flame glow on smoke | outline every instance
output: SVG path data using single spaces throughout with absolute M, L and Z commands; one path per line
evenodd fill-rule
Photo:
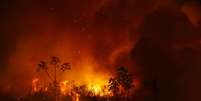
M 61 82 L 66 80 L 71 81 L 78 81 L 82 84 L 88 84 L 89 88 L 94 89 L 96 93 L 100 93 L 100 89 L 103 84 L 112 75 L 111 71 L 119 65 L 124 65 L 129 68 L 133 68 L 135 69 L 133 61 L 129 55 L 138 39 L 138 33 L 137 29 L 140 24 L 141 18 L 137 16 L 133 16 L 132 11 L 126 9 L 128 7 L 121 6 L 123 1 L 105 0 L 95 1 L 91 0 L 87 1 L 85 7 L 82 3 L 72 0 L 64 2 L 60 2 L 62 6 L 54 5 L 58 3 L 49 2 L 50 4 L 41 4 L 40 1 L 30 0 L 32 1 L 19 1 L 19 9 L 14 9 L 12 10 L 20 15 L 11 14 L 12 22 L 13 27 L 7 29 L 18 29 L 13 31 L 9 31 L 9 33 L 14 33 L 16 36 L 14 43 L 14 50 L 8 55 L 7 64 L 8 69 L 3 75 L 5 79 L 1 81 L 2 88 L 5 88 L 5 85 L 10 85 L 9 90 L 17 94 L 23 94 L 31 87 L 31 80 L 35 77 L 39 77 L 41 81 L 48 82 L 47 77 L 39 75 L 42 75 L 35 72 L 36 65 L 39 61 L 52 56 L 59 56 L 63 61 L 71 63 L 73 69 L 60 77 Z M 116 15 L 110 14 L 113 10 L 118 11 Z M 98 83 L 94 88 L 91 83 Z M 28 4 L 34 5 L 36 6 L 28 6 Z M 121 12 L 118 12 L 121 8 Z

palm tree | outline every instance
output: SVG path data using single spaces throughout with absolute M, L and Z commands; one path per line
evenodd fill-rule
M 58 82 L 57 78 L 58 76 L 57 72 L 60 71 L 63 73 L 67 70 L 71 70 L 71 66 L 70 63 L 61 63 L 60 59 L 57 57 L 53 56 L 51 59 L 51 61 L 49 63 L 44 61 L 40 61 L 36 70 L 38 71 L 36 72 L 45 71 L 48 77 L 51 81 L 51 82 L 54 86 L 55 100 L 56 101 L 57 101 L 57 96 L 58 94 L 57 95 L 58 88 L 57 90 L 58 86 Z M 50 66 L 51 65 L 52 65 L 54 69 L 54 74 L 50 74 L 48 70 Z
M 53 80 L 53 79 L 49 73 L 48 71 L 48 67 L 47 62 L 43 61 L 40 61 L 38 65 L 37 72 L 41 72 L 39 71 L 44 70 L 46 73 L 48 77 L 52 82 Z

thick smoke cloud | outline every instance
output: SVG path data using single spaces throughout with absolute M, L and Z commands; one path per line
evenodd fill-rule
M 181 101 L 179 100 L 188 101 L 196 101 L 201 100 L 197 92 L 200 91 L 200 87 L 196 84 L 200 84 L 201 80 L 198 77 L 199 73 L 196 71 L 201 71 L 197 68 L 201 65 L 198 61 L 200 60 L 199 55 L 200 57 L 200 32 L 199 25 L 195 24 L 194 22 L 190 22 L 190 16 L 180 10 L 170 6 L 164 6 L 150 14 L 145 17 L 142 24 L 141 28 L 141 38 L 136 45 L 133 50 L 133 55 L 137 61 L 137 62 L 144 70 L 144 79 L 147 84 L 147 88 L 155 95 L 155 100 L 164 101 Z M 198 19 L 194 19 L 194 21 L 199 21 Z

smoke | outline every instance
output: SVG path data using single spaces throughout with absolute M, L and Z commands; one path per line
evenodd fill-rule
M 192 42 L 196 36 L 188 34 L 194 32 L 199 26 L 200 15 L 198 14 L 199 6 L 185 1 L 164 0 L 164 2 L 157 0 L 83 0 L 42 0 L 19 0 L 14 2 L 5 1 L 0 4 L 2 14 L 0 18 L 1 23 L 0 38 L 1 53 L 0 54 L 0 60 L 1 77 L 0 86 L 6 89 L 4 91 L 11 90 L 19 94 L 28 89 L 31 84 L 32 78 L 38 76 L 35 71 L 37 64 L 40 60 L 47 60 L 52 56 L 56 56 L 60 57 L 62 61 L 72 63 L 72 70 L 67 72 L 61 79 L 75 79 L 84 82 L 95 75 L 102 79 L 106 79 L 112 75 L 115 68 L 121 65 L 125 65 L 132 72 L 138 75 L 148 77 L 150 72 L 155 70 L 151 63 L 156 63 L 158 62 L 144 60 L 143 58 L 150 60 L 154 60 L 153 57 L 158 57 L 158 61 L 163 61 L 160 65 L 168 64 L 163 59 L 169 52 L 168 48 L 164 48 L 164 46 L 167 45 L 176 47 L 185 44 L 184 42 Z M 150 41 L 154 40 L 154 54 L 150 55 L 152 45 L 146 49 L 142 44 L 146 43 L 148 37 Z M 164 44 L 158 46 L 163 47 L 167 54 L 158 55 L 157 52 L 160 53 L 158 47 L 155 43 Z M 198 34 L 195 38 L 199 38 Z M 174 19 L 175 16 L 179 18 Z M 138 72 L 142 70 L 144 72 Z
M 56 56 L 60 57 L 62 61 L 71 63 L 72 67 L 72 70 L 67 72 L 61 79 L 73 79 L 85 82 L 84 81 L 96 77 L 102 79 L 108 79 L 113 72 L 115 66 L 124 65 L 131 65 L 132 62 L 127 63 L 124 61 L 119 61 L 119 58 L 126 57 L 123 55 L 128 55 L 132 48 L 135 42 L 133 37 L 135 33 L 130 33 L 131 28 L 138 25 L 129 23 L 133 17 L 126 10 L 129 8 L 125 8 L 128 3 L 127 2 L 121 7 L 122 0 L 117 1 L 105 0 L 96 1 L 90 0 L 84 2 L 80 0 L 74 1 L 75 0 L 55 1 L 39 1 L 24 1 L 12 2 L 6 2 L 2 5 L 4 13 L 2 18 L 3 24 L 1 24 L 3 30 L 1 35 L 3 36 L 1 42 L 3 44 L 1 48 L 2 60 L 1 68 L 4 69 L 1 79 L 1 86 L 4 91 L 12 91 L 15 93 L 20 95 L 28 92 L 31 85 L 32 78 L 38 76 L 35 70 L 37 65 L 40 60 L 47 60 L 52 56 Z M 122 11 L 117 11 L 122 9 Z
M 194 26 L 199 27 L 200 27 L 201 18 L 200 20 L 201 17 L 201 14 L 199 13 L 201 9 L 201 5 L 200 7 L 201 4 L 196 2 L 190 2 L 188 3 L 187 3 L 183 6 L 182 11 L 187 15 L 189 19 L 192 23 Z
M 188 101 L 196 101 L 200 99 L 197 92 L 200 92 L 200 87 L 196 85 L 201 83 L 199 77 L 198 79 L 199 71 L 197 67 L 201 66 L 199 62 L 200 51 L 200 31 L 199 26 L 200 28 L 199 21 L 200 17 L 199 16 L 199 6 L 196 4 L 193 5 L 189 2 L 183 2 L 183 5 L 166 4 L 163 6 L 161 6 L 156 10 L 150 14 L 146 15 L 144 19 L 141 26 L 141 37 L 136 45 L 133 50 L 133 56 L 137 62 L 138 66 L 142 68 L 143 79 L 146 85 L 146 90 L 151 93 L 145 96 L 152 97 L 153 100 L 166 101 L 181 101 L 179 100 Z M 146 101 L 146 97 L 144 98 Z

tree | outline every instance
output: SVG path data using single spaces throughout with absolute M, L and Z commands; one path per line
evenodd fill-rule
M 127 99 L 130 89 L 134 86 L 133 84 L 133 80 L 132 76 L 128 71 L 128 69 L 123 66 L 122 66 L 118 68 L 117 68 L 116 72 L 116 76 L 114 78 L 110 78 L 109 81 L 109 86 L 108 84 L 109 90 L 113 92 L 113 94 L 117 95 L 119 92 L 120 85 L 122 88 L 123 86 L 123 88 L 125 92 L 125 96 Z
M 128 69 L 123 66 L 122 66 L 118 68 L 117 69 L 117 79 L 121 86 L 124 88 L 125 92 L 125 97 L 129 97 L 128 96 L 130 90 L 134 85 L 133 84 L 133 80 L 132 76 L 128 71 Z
M 59 85 L 58 84 L 58 79 L 57 81 L 58 74 L 57 72 L 63 73 L 67 70 L 71 70 L 71 66 L 70 63 L 62 63 L 58 57 L 53 56 L 51 59 L 52 60 L 48 62 L 44 61 L 40 61 L 36 70 L 38 71 L 36 72 L 44 71 L 45 71 L 45 72 L 50 80 L 52 81 L 50 82 L 54 85 L 55 101 L 57 101 L 57 95 L 58 95 L 57 93 L 58 89 L 57 89 Z M 50 69 L 48 68 L 52 68 L 54 69 L 52 74 L 50 74 L 48 70 Z
M 117 95 L 119 91 L 119 85 L 120 85 L 117 79 L 115 78 L 110 78 L 109 81 L 109 85 L 108 86 L 110 91 L 112 91 L 114 95 Z

